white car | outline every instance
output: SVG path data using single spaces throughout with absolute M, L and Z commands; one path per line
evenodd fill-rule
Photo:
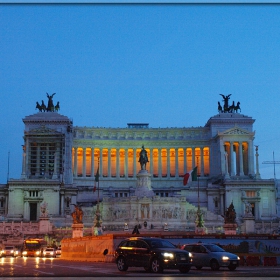
M 20 255 L 20 254 L 19 250 L 14 246 L 5 246 L 3 250 L 2 248 L 1 255 L 3 257 L 9 256 L 16 257 Z
M 228 267 L 229 270 L 235 270 L 239 265 L 240 258 L 236 255 L 225 251 L 225 250 L 218 246 L 214 244 L 200 243 L 196 243 L 194 244 L 184 244 L 181 248 L 191 253 L 192 262 L 192 266 L 194 266 L 198 269 L 202 269 L 202 267 L 211 267 L 212 270 L 219 270 L 220 267 Z
M 46 248 L 43 253 L 43 257 L 54 257 L 55 259 L 56 255 L 56 250 L 53 248 Z

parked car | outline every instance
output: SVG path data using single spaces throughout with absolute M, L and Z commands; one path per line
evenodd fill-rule
M 190 269 L 191 265 L 191 260 L 188 252 L 180 249 L 168 241 L 163 239 L 158 238 L 144 237 L 132 237 L 122 241 L 117 248 L 114 253 L 115 260 L 119 271 L 126 271 L 130 267 L 143 267 L 147 271 L 149 271 L 157 273 L 161 272 L 165 269 L 179 269 L 179 271 L 183 273 L 187 273 Z
M 211 267 L 212 270 L 219 270 L 220 267 L 228 267 L 229 270 L 235 270 L 239 266 L 239 262 L 240 258 L 237 255 L 227 252 L 219 246 L 214 244 L 200 243 L 194 244 L 185 244 L 180 248 L 187 251 L 192 254 L 192 265 L 198 269 L 202 269 L 202 267 Z
M 11 256 L 14 257 L 20 256 L 20 251 L 14 246 L 6 246 L 2 249 L 1 253 L 1 257 Z
M 46 248 L 43 252 L 43 257 L 54 257 L 55 259 L 56 255 L 56 251 L 55 248 Z
M 59 246 L 58 248 L 57 246 L 56 252 L 56 256 L 60 255 L 59 256 L 62 254 L 61 253 L 61 246 Z

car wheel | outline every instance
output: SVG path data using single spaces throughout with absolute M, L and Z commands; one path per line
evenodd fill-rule
M 195 266 L 197 270 L 201 270 L 202 268 L 202 266 Z
M 150 268 L 152 272 L 156 273 L 160 273 L 163 272 L 163 268 L 161 264 L 159 259 L 156 258 L 152 260 Z
M 125 259 L 123 257 L 119 257 L 117 261 L 117 267 L 119 271 L 127 271 L 128 267 L 125 262 Z
M 237 265 L 229 265 L 228 268 L 230 271 L 234 271 L 237 267 Z
M 187 267 L 183 267 L 178 270 L 182 273 L 188 273 L 190 270 L 190 266 L 185 266 Z
M 213 271 L 215 271 L 219 270 L 220 267 L 218 262 L 216 260 L 212 260 L 214 261 L 211 261 L 210 266 Z

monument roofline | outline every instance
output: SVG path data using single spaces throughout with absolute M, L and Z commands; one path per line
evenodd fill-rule
M 26 116 L 27 117 L 23 118 L 23 121 L 26 125 L 26 123 L 43 122 L 59 122 L 64 121 L 68 122 L 71 121 L 68 117 L 60 114 L 56 112 L 39 112 L 37 113 L 32 115 Z

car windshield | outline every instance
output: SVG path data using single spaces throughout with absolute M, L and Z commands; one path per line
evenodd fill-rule
M 173 244 L 168 241 L 162 240 L 153 240 L 149 241 L 151 247 L 154 248 L 176 248 Z
M 214 245 L 210 244 L 212 245 L 204 245 L 209 251 L 214 252 L 225 252 L 225 250 L 218 246 L 213 244 Z
M 8 250 L 12 250 L 14 248 L 11 246 L 6 246 L 5 249 Z

